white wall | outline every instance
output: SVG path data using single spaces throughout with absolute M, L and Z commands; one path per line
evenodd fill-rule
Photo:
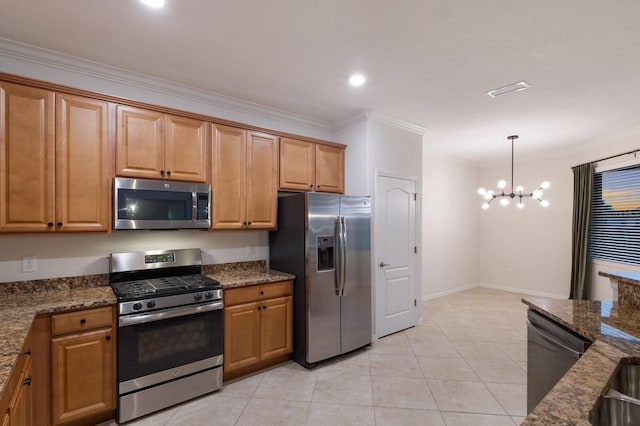
M 546 179 L 551 181 L 553 186 L 545 193 L 551 204 L 549 208 L 543 209 L 528 199 L 526 208 L 520 211 L 512 205 L 508 207 L 494 206 L 480 214 L 479 267 L 479 281 L 481 285 L 531 294 L 563 298 L 568 297 L 570 289 L 571 259 L 571 239 L 573 196 L 573 174 L 570 167 L 636 149 L 640 138 L 640 128 L 627 133 L 614 136 L 599 143 L 585 140 L 585 147 L 578 150 L 529 161 L 520 161 L 516 154 L 515 173 L 516 184 L 524 184 L 526 191 Z M 493 189 L 500 178 L 510 180 L 510 159 L 498 164 L 487 165 L 481 168 L 479 186 Z M 610 299 L 611 293 L 608 280 L 596 275 L 599 270 L 621 269 L 620 265 L 610 264 L 606 265 L 598 264 L 592 268 L 593 285 L 591 289 L 593 299 Z M 476 195 L 479 204 L 481 198 Z
M 368 121 L 369 161 L 369 170 L 374 172 L 369 174 L 369 188 L 375 188 L 375 172 L 385 172 L 399 174 L 406 177 L 420 179 L 422 172 L 422 135 L 379 121 L 374 118 Z
M 479 203 L 474 197 L 477 185 L 479 172 L 477 165 L 467 161 L 433 152 L 425 149 L 423 153 L 423 209 L 422 220 L 423 224 L 422 241 L 422 288 L 423 300 L 434 298 L 475 286 L 477 282 L 479 231 L 478 227 L 479 211 Z M 428 143 L 425 137 L 425 147 Z
M 500 206 L 496 200 L 491 204 L 491 208 L 485 211 L 480 209 L 481 197 L 475 193 L 477 201 L 476 208 L 480 210 L 479 271 L 479 282 L 486 286 L 552 297 L 568 297 L 571 262 L 572 173 L 565 159 L 548 159 L 543 161 L 526 163 L 516 160 L 515 171 L 515 182 L 525 187 L 525 191 L 536 189 L 544 179 L 551 181 L 552 187 L 544 193 L 551 206 L 543 209 L 537 201 L 529 199 L 524 201 L 526 207 L 521 210 L 516 208 L 515 203 L 505 207 Z M 499 179 L 506 179 L 510 188 L 510 162 L 496 167 L 483 168 L 480 175 L 482 184 L 485 188 L 497 190 L 496 183 Z
M 368 176 L 369 164 L 369 152 L 366 117 L 363 116 L 350 125 L 342 127 L 332 133 L 331 140 L 348 145 L 345 155 L 345 194 L 350 195 L 371 195 Z
M 213 231 L 182 230 L 178 231 L 117 231 L 111 234 L 93 233 L 63 234 L 0 234 L 0 283 L 35 279 L 108 273 L 108 255 L 113 252 L 166 249 L 199 248 L 203 249 L 203 263 L 209 264 L 253 260 L 262 260 L 268 258 L 268 234 L 264 231 Z M 37 272 L 22 273 L 22 256 L 37 256 Z

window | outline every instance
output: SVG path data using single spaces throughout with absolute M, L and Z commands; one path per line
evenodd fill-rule
M 589 258 L 640 265 L 640 165 L 627 168 L 598 172 L 594 174 L 589 253 Z

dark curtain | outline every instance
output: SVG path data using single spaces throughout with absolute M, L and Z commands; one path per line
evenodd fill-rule
M 587 279 L 587 270 L 588 272 L 587 260 L 592 198 L 594 167 L 592 163 L 576 166 L 572 168 L 574 176 L 573 205 L 572 254 L 572 263 L 570 299 L 588 299 L 589 295 L 589 291 Z

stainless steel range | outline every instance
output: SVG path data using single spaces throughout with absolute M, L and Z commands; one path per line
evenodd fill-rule
M 110 255 L 110 282 L 118 300 L 118 422 L 124 422 L 219 389 L 222 385 L 223 346 L 222 287 L 218 282 L 201 274 L 201 249 L 181 249 L 142 252 L 114 253 Z

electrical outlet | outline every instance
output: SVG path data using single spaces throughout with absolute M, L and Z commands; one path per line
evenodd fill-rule
M 36 272 L 37 270 L 37 257 L 35 256 L 23 256 L 22 259 L 22 272 L 25 273 L 32 272 Z

